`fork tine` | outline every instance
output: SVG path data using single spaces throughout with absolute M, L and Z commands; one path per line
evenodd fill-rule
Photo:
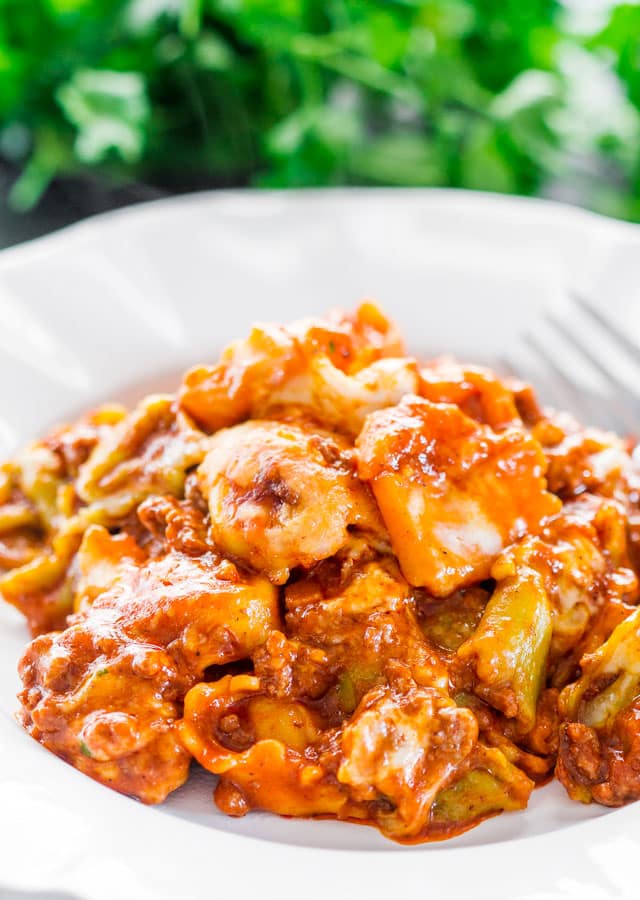
M 565 401 L 556 405 L 558 409 L 565 405 L 580 419 L 584 422 L 597 421 L 602 415 L 602 409 L 597 407 L 585 392 L 580 390 L 576 384 L 569 378 L 551 354 L 535 336 L 528 334 L 523 337 L 527 344 L 533 351 L 545 364 L 554 376 L 556 382 L 560 385 Z
M 574 403 L 580 404 L 583 399 L 577 387 L 566 375 L 553 357 L 548 352 L 534 335 L 530 334 L 526 334 L 523 339 L 539 358 L 546 364 L 553 374 L 556 380 L 561 386 L 564 393 L 569 396 L 570 400 Z
M 523 380 L 522 375 L 507 356 L 501 355 L 495 359 L 496 367 L 501 375 L 508 377 L 518 378 L 518 379 Z
M 515 379 L 533 388 L 537 397 L 543 408 L 555 411 L 562 409 L 573 410 L 574 414 L 578 414 L 574 400 L 584 400 L 577 393 L 564 374 L 555 368 L 552 360 L 546 358 L 535 349 L 535 339 L 526 334 L 521 336 L 523 343 L 533 350 L 533 354 L 527 354 L 528 358 L 519 353 L 516 362 L 512 356 L 501 356 L 496 361 L 500 371 L 506 373 L 510 378 Z M 544 376 L 540 373 L 538 364 L 541 358 L 544 365 Z
M 637 433 L 640 422 L 640 404 L 637 398 L 632 394 L 627 385 L 614 375 L 590 349 L 577 336 L 565 323 L 551 314 L 547 314 L 545 318 L 549 325 L 578 351 L 605 380 L 613 390 L 611 397 L 611 406 L 625 429 L 632 433 Z
M 608 319 L 583 296 L 574 290 L 569 292 L 576 305 L 604 330 L 637 362 L 640 358 L 640 345 L 632 340 L 616 325 Z

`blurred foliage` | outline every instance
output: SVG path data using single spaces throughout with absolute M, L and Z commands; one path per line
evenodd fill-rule
M 307 186 L 349 184 L 440 185 L 563 197 L 612 215 L 640 221 L 640 6 L 621 4 L 587 27 L 557 0 L 276 0 L 0 0 L 0 156 L 21 169 L 10 199 L 16 208 L 32 207 L 55 175 L 91 175 L 118 184 L 132 179 L 175 190 L 214 185 Z

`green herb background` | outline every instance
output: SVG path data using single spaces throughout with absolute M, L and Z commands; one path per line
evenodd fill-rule
M 622 4 L 591 16 L 550 0 L 161 0 L 0 0 L 0 157 L 13 173 L 9 202 L 15 210 L 35 207 L 53 179 L 69 176 L 113 185 L 142 184 L 170 191 L 215 186 L 251 185 L 270 187 L 353 185 L 448 186 L 557 197 L 618 217 L 640 221 L 640 5 Z

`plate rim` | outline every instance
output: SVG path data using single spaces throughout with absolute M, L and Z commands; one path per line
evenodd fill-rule
M 514 837 L 507 846 L 502 842 L 478 846 L 462 847 L 452 844 L 434 844 L 413 848 L 392 848 L 392 852 L 370 848 L 358 850 L 290 846 L 268 843 L 256 837 L 211 830 L 197 822 L 178 820 L 185 833 L 197 831 L 233 855 L 245 856 L 242 847 L 251 847 L 249 854 L 257 869 L 275 861 L 289 866 L 293 855 L 301 863 L 296 871 L 303 871 L 307 861 L 340 856 L 338 878 L 362 878 L 362 861 L 366 859 L 369 870 L 360 886 L 373 897 L 385 897 L 400 877 L 408 883 L 420 883 L 429 868 L 433 886 L 443 886 L 460 878 L 463 891 L 467 875 L 448 871 L 453 858 L 485 878 L 503 873 L 505 852 L 524 862 L 529 856 L 544 857 L 561 841 L 561 835 L 576 835 L 565 842 L 575 851 L 587 842 L 594 851 L 620 839 L 631 840 L 632 849 L 640 852 L 640 835 L 630 837 L 629 823 L 637 825 L 639 807 L 628 806 L 605 818 L 609 824 L 604 835 L 601 818 L 574 823 L 561 831 Z M 451 189 L 334 188 L 293 190 L 208 190 L 142 202 L 96 215 L 0 252 L 0 272 L 18 265 L 35 265 L 41 253 L 51 253 L 102 228 L 116 228 L 124 219 L 135 219 L 139 225 L 149 218 L 203 204 L 213 209 L 221 203 L 272 201 L 274 197 L 286 204 L 312 201 L 349 203 L 375 197 L 379 201 L 391 195 L 418 203 L 438 199 L 446 205 L 495 209 L 508 218 L 513 214 L 524 217 L 534 208 L 543 220 L 545 215 L 562 219 L 586 230 L 632 237 L 640 241 L 640 225 L 609 218 L 565 203 L 543 199 Z M 55 875 L 55 883 L 44 887 L 73 891 L 85 900 L 104 900 L 101 885 L 82 885 L 77 876 L 79 861 L 67 871 L 62 870 Z M 569 899 L 574 896 L 561 887 L 561 870 L 557 874 L 555 886 L 539 873 L 529 871 L 531 879 L 521 896 L 556 897 L 550 891 Z M 323 896 L 328 882 L 325 873 L 318 881 L 324 883 L 305 887 L 306 896 Z M 486 897 L 516 900 L 515 893 L 505 894 L 494 880 Z M 157 838 L 168 816 L 155 816 L 156 824 L 149 829 Z M 130 819 L 144 823 L 149 808 L 141 807 Z M 32 889 L 35 882 L 28 878 L 7 887 Z M 280 897 L 299 896 L 298 891 L 283 887 Z M 89 784 L 83 795 L 102 787 L 79 775 Z M 257 873 L 247 874 L 258 889 L 261 883 Z M 577 892 L 574 897 L 587 900 L 587 894 Z M 3 887 L 0 869 L 0 894 Z M 198 838 L 198 847 L 206 842 Z M 136 893 L 140 900 L 147 895 Z
M 330 187 L 285 188 L 238 188 L 206 189 L 139 201 L 107 211 L 96 213 L 42 235 L 23 241 L 0 250 L 0 268 L 29 260 L 29 256 L 68 240 L 81 237 L 97 228 L 108 227 L 126 219 L 142 221 L 149 216 L 172 212 L 206 203 L 215 206 L 234 201 L 245 203 L 248 199 L 258 204 L 276 199 L 292 204 L 304 200 L 352 202 L 382 197 L 404 198 L 411 202 L 442 200 L 448 205 L 455 205 L 499 208 L 502 214 L 522 215 L 531 210 L 565 219 L 568 223 L 593 229 L 614 231 L 640 239 L 640 224 L 608 216 L 564 201 L 532 196 L 448 187 L 385 187 L 334 186 Z

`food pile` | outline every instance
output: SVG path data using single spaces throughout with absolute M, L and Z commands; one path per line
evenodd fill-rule
M 407 355 L 396 328 L 372 303 L 364 303 L 355 311 L 281 325 L 258 325 L 223 351 L 217 363 L 189 370 L 175 396 L 149 396 L 133 411 L 106 406 L 28 446 L 0 469 L 0 592 L 27 618 L 33 637 L 21 660 L 21 721 L 33 738 L 92 778 L 147 803 L 159 803 L 187 780 L 192 757 L 218 777 L 214 802 L 229 816 L 260 809 L 288 816 L 325 816 L 376 825 L 387 838 L 410 842 L 448 838 L 499 812 L 524 808 L 534 787 L 557 775 L 572 799 L 617 806 L 640 797 L 640 607 L 636 572 L 640 563 L 640 479 L 628 442 L 539 407 L 530 386 L 442 358 L 424 364 Z

